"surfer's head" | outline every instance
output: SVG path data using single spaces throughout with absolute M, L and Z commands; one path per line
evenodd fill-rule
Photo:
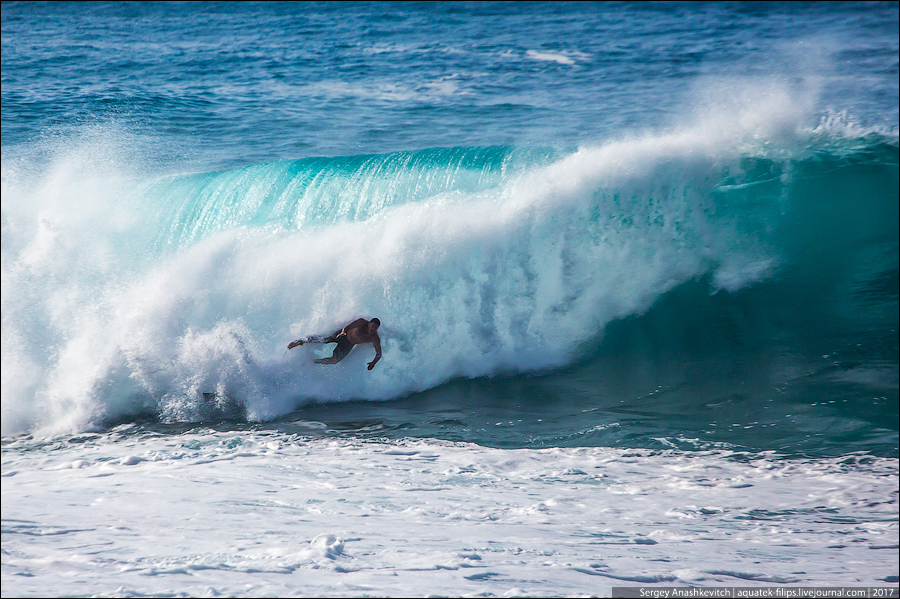
M 368 330 L 369 334 L 375 333 L 379 327 L 381 323 L 378 318 L 374 318 L 369 321 Z

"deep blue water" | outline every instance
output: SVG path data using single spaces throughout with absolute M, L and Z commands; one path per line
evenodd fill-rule
M 149 138 L 155 152 L 169 159 L 190 156 L 200 168 L 236 167 L 276 159 L 379 153 L 437 147 L 512 145 L 566 146 L 596 143 L 628 133 L 678 128 L 697 111 L 727 109 L 729 102 L 753 101 L 756 89 L 785 85 L 813 125 L 826 111 L 848 111 L 855 123 L 895 128 L 898 119 L 897 64 L 897 7 L 891 3 L 653 4 L 532 3 L 516 5 L 488 3 L 323 3 L 78 4 L 3 3 L 3 148 L 57 135 L 73 135 L 90 124 L 115 122 L 133 134 Z
M 897 3 L 791 3 L 764 4 L 221 3 L 177 4 L 2 4 L 3 434 L 70 433 L 135 420 L 154 430 L 182 430 L 195 424 L 310 430 L 305 421 L 324 422 L 323 434 L 436 437 L 506 447 L 591 445 L 698 448 L 721 447 L 826 455 L 862 451 L 898 455 L 898 12 Z M 321 333 L 362 314 L 383 320 L 385 358 L 371 374 L 362 366 L 372 350 L 361 347 L 336 368 L 314 367 L 306 349 L 285 353 L 286 342 L 302 334 Z

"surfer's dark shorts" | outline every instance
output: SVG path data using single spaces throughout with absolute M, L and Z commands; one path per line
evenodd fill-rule
M 335 339 L 333 335 L 328 342 L 335 342 L 337 345 L 333 352 L 332 357 L 337 360 L 341 360 L 347 356 L 354 346 L 346 338 L 346 336 Z

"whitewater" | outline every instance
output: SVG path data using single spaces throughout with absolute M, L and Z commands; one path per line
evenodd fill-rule
M 614 586 L 898 585 L 898 177 L 896 5 L 659 7 L 534 5 L 519 15 L 504 5 L 348 5 L 65 6 L 55 15 L 41 5 L 3 4 L 2 288 L 3 596 L 608 596 Z M 334 331 L 357 317 L 379 317 L 384 358 L 369 372 L 372 346 L 360 346 L 334 368 L 313 364 L 330 346 L 285 348 L 292 339 Z M 574 29 L 580 43 L 559 44 Z
M 312 596 L 608 596 L 611 587 L 655 584 L 744 586 L 798 584 L 872 586 L 896 583 L 896 542 L 896 461 L 862 456 L 827 460 L 779 460 L 770 455 L 742 456 L 724 452 L 625 451 L 606 448 L 506 450 L 437 441 L 410 440 L 392 443 L 317 439 L 271 431 L 249 433 L 195 429 L 188 435 L 137 434 L 127 425 L 105 432 L 60 440 L 50 454 L 4 463 L 4 490 L 13 482 L 17 491 L 4 497 L 4 510 L 29 518 L 4 518 L 4 538 L 22 538 L 4 556 L 4 583 L 18 595 L 38 596 L 48 588 L 48 578 L 61 580 L 54 592 L 61 595 Z M 21 441 L 8 450 L 25 450 Z M 314 429 L 315 422 L 294 423 Z

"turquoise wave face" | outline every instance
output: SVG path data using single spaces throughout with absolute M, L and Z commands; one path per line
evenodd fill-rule
M 4 207 L 3 246 L 4 373 L 4 434 L 30 430 L 66 431 L 148 416 L 164 422 L 279 419 L 311 403 L 341 402 L 341 408 L 306 407 L 304 413 L 354 430 L 353 421 L 381 434 L 439 436 L 507 446 L 600 444 L 709 446 L 715 444 L 796 451 L 828 451 L 843 443 L 884 454 L 897 444 L 897 139 L 808 136 L 798 152 L 711 141 L 705 133 L 636 138 L 569 152 L 498 147 L 463 148 L 267 163 L 221 172 L 146 178 L 63 159 L 36 180 L 11 183 L 3 193 L 16 194 L 15 211 Z M 333 330 L 358 315 L 382 319 L 385 358 L 372 373 L 364 368 L 372 350 L 358 347 L 338 369 L 314 366 L 315 349 L 283 350 L 289 339 Z M 394 400 L 373 425 L 372 406 L 346 400 Z
M 285 230 L 319 230 L 342 223 L 364 221 L 394 207 L 439 198 L 469 200 L 495 191 L 527 170 L 554 162 L 562 153 L 552 149 L 485 147 L 481 148 L 440 148 L 380 155 L 322 158 L 266 163 L 226 171 L 169 177 L 147 181 L 134 190 L 135 202 L 160 204 L 161 242 L 182 249 L 214 233 L 242 226 L 251 227 L 270 226 Z

